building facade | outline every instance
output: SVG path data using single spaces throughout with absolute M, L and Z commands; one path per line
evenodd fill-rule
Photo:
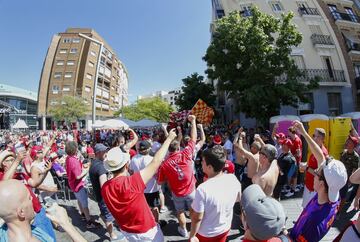
M 169 104 L 174 110 L 178 110 L 178 108 L 176 104 L 175 103 L 178 97 L 181 92 L 181 88 L 176 88 L 176 89 L 169 91 L 158 91 L 150 94 L 144 95 L 139 95 L 137 98 L 138 100 L 143 99 L 158 97 Z
M 77 28 L 69 28 L 65 32 L 56 34 L 53 37 L 46 56 L 42 70 L 39 87 L 38 98 L 38 116 L 41 117 L 41 127 L 49 130 L 52 126 L 52 119 L 49 110 L 61 104 L 62 97 L 66 95 L 80 97 L 84 100 L 84 105 L 89 105 L 89 110 L 86 116 L 80 123 L 80 127 L 91 126 L 91 119 L 93 103 L 94 88 L 96 95 L 96 118 L 108 117 L 112 117 L 115 111 L 128 104 L 128 74 L 125 67 L 112 49 L 98 33 L 91 29 Z M 103 43 L 103 47 L 101 52 L 101 46 L 93 41 L 83 36 L 89 37 Z M 98 76 L 97 80 L 94 79 Z
M 8 85 L 0 84 L 0 129 L 11 129 L 14 124 L 20 119 L 24 120 L 28 127 L 32 130 L 36 130 L 38 126 L 37 125 L 37 93 Z
M 318 0 L 319 4 L 329 21 L 329 22 L 333 29 L 336 37 L 338 39 L 339 45 L 344 57 L 347 69 L 349 73 L 350 81 L 354 88 L 352 90 L 356 108 L 358 111 L 360 107 L 360 95 L 359 93 L 360 87 L 360 22 L 359 9 L 360 5 L 356 5 L 360 1 L 342 0 Z
M 212 0 L 213 14 L 213 21 L 227 15 L 233 11 L 240 11 L 243 17 L 247 17 L 251 16 L 251 6 L 257 6 L 263 12 L 280 18 L 282 14 L 291 11 L 295 14 L 293 21 L 304 38 L 299 46 L 292 49 L 291 57 L 295 62 L 299 69 L 304 71 L 306 78 L 302 81 L 307 82 L 311 78 L 320 77 L 320 87 L 308 94 L 311 103 L 299 103 L 299 108 L 287 107 L 285 106 L 281 108 L 280 114 L 286 114 L 299 115 L 311 113 L 320 113 L 332 116 L 339 115 L 343 113 L 353 111 L 354 107 L 351 78 L 337 37 L 324 12 L 316 0 L 290 1 L 284 0 L 274 1 L 252 0 Z M 242 119 L 242 123 L 253 122 L 244 118 L 244 115 L 235 114 L 234 110 L 237 104 L 227 98 L 226 93 L 220 93 L 218 111 L 224 114 L 221 121 L 228 123 L 238 118 Z M 212 22 L 210 31 L 214 30 Z

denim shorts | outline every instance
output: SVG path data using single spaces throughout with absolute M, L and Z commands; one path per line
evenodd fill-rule
M 86 190 L 83 186 L 78 192 L 74 192 L 74 194 L 76 198 L 82 207 L 83 208 L 88 208 L 88 195 Z
M 176 211 L 179 212 L 183 211 L 188 210 L 191 208 L 191 205 L 195 197 L 195 189 L 193 192 L 183 197 L 177 197 L 176 195 L 172 194 L 173 202 L 174 202 L 174 206 Z
M 98 205 L 100 212 L 101 217 L 106 221 L 104 222 L 113 222 L 114 220 L 114 218 L 108 209 L 104 201 L 103 200 L 99 202 L 98 201 Z

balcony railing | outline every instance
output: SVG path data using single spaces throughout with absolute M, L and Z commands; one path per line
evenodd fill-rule
M 338 20 L 343 20 L 352 22 L 356 23 L 360 23 L 360 17 L 354 14 L 343 13 L 336 11 L 332 11 L 331 13 L 335 21 Z
M 343 70 L 338 70 L 318 69 L 303 69 L 299 71 L 301 71 L 302 75 L 297 78 L 298 81 L 303 82 L 308 82 L 313 79 L 318 78 L 319 82 L 346 82 L 345 76 Z M 278 81 L 286 81 L 287 78 L 285 74 L 277 78 Z
M 319 44 L 322 45 L 334 45 L 334 43 L 329 35 L 312 34 L 311 36 L 311 40 L 314 46 L 315 45 Z
M 298 10 L 301 16 L 306 15 L 320 15 L 318 10 L 316 9 L 318 8 L 313 8 L 299 7 L 299 9 Z

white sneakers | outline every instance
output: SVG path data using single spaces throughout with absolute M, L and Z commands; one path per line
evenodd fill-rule
M 183 237 L 186 237 L 186 239 L 189 235 L 188 231 L 187 231 L 185 227 L 185 229 L 179 226 L 178 225 L 178 230 L 179 234 Z

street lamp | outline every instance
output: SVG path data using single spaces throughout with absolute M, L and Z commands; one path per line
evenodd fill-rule
M 84 34 L 80 33 L 79 34 L 80 38 L 81 37 L 97 44 L 100 45 L 100 52 L 98 56 L 96 71 L 94 83 L 93 93 L 92 112 L 92 123 L 94 126 L 96 114 L 96 93 L 98 78 L 99 70 L 100 66 L 100 62 L 103 49 L 103 42 L 99 41 Z

